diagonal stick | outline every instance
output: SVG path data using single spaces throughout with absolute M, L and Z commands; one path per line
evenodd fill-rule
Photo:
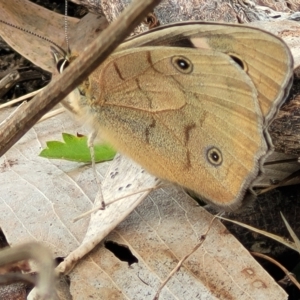
M 89 45 L 81 55 L 67 68 L 63 74 L 58 76 L 40 93 L 29 102 L 26 111 L 16 112 L 10 120 L 0 127 L 0 157 L 11 147 L 47 112 L 63 99 L 99 66 L 109 55 L 129 34 L 143 19 L 147 12 L 151 11 L 161 0 L 135 0 L 128 8 L 124 10 L 120 17 L 101 33 L 95 41 Z

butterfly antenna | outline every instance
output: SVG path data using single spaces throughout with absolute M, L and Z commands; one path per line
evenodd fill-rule
M 64 22 L 65 38 L 68 53 L 70 53 L 69 41 L 68 32 L 68 2 L 69 1 L 65 0 L 65 9 Z

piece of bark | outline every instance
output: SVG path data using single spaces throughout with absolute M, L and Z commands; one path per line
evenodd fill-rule
M 191 20 L 214 21 L 223 22 L 246 23 L 261 20 L 269 20 L 274 18 L 287 17 L 287 15 L 298 11 L 300 7 L 300 0 L 281 0 L 277 1 L 273 0 L 255 0 L 251 1 L 229 0 L 224 1 L 214 0 L 163 0 L 153 11 L 161 21 L 161 24 L 166 24 L 174 22 Z M 116 19 L 123 10 L 129 5 L 132 0 L 72 0 L 72 2 L 82 5 L 88 8 L 90 12 L 96 13 L 101 15 L 105 15 L 108 21 L 111 22 Z M 140 26 L 138 31 L 142 30 L 143 26 Z
M 8 92 L 12 86 L 16 84 L 20 78 L 20 75 L 18 71 L 16 70 L 14 70 L 12 71 L 1 79 L 0 82 L 0 98 Z
M 26 300 L 27 296 L 27 292 L 28 286 L 24 283 L 16 282 L 18 283 L 9 284 L 11 285 L 0 286 L 0 299 L 13 300 Z
M 300 81 L 298 80 L 293 84 L 292 94 L 289 101 L 282 107 L 278 114 L 276 118 L 272 123 L 269 129 L 270 134 L 274 145 L 277 151 L 282 153 L 300 155 L 300 91 Z
M 104 13 L 102 7 L 102 1 L 100 0 L 70 0 L 73 2 L 79 5 L 85 6 L 88 10 L 89 12 L 100 15 L 100 16 L 104 16 Z

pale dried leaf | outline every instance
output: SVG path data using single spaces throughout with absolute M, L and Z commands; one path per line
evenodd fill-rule
M 95 195 L 97 190 L 90 166 L 85 166 L 81 164 L 57 160 L 48 160 L 37 156 L 48 140 L 61 140 L 61 132 L 83 132 L 66 113 L 56 117 L 54 122 L 50 119 L 37 125 L 32 129 L 13 147 L 0 159 L 1 205 L 0 213 L 1 225 L 10 245 L 31 240 L 36 240 L 47 243 L 52 250 L 55 256 L 67 256 L 72 250 L 76 249 L 84 237 L 89 220 L 83 220 L 79 223 L 73 223 L 73 219 L 79 214 L 92 208 Z M 100 168 L 103 177 L 108 166 L 104 164 Z M 0 119 L 4 118 L 3 112 Z
M 79 250 L 74 254 L 81 258 L 99 242 L 120 222 L 127 216 L 144 197 L 145 193 L 137 194 L 123 201 L 119 201 L 109 206 L 104 212 L 94 213 L 89 225 L 89 217 L 76 223 L 72 222 L 78 215 L 91 209 L 97 192 L 97 187 L 90 166 L 56 160 L 47 160 L 37 156 L 47 140 L 61 139 L 61 132 L 82 132 L 82 129 L 75 125 L 71 118 L 65 113 L 54 118 L 38 124 L 9 151 L 1 159 L 1 171 L 0 175 L 2 187 L 2 196 L 4 208 L 0 211 L 0 218 L 4 223 L 1 227 L 8 238 L 8 242 L 12 245 L 19 242 L 34 239 L 50 244 L 56 256 L 66 256 L 80 245 Z M 110 183 L 103 181 L 104 195 L 107 202 L 118 197 L 130 194 L 136 191 L 154 186 L 157 180 L 138 167 L 123 170 L 127 176 L 123 178 L 118 175 L 119 163 L 118 159 L 109 174 Z M 102 164 L 97 166 L 103 178 L 108 164 Z M 18 223 L 21 227 L 16 231 L 16 227 Z M 97 221 L 100 215 L 102 221 Z M 17 190 L 14 186 L 18 186 Z
M 112 162 L 105 178 L 102 183 L 103 196 L 107 204 L 116 199 L 123 197 L 125 198 L 111 204 L 104 210 L 99 210 L 91 216 L 89 225 L 84 239 L 79 247 L 69 254 L 61 264 L 57 267 L 57 271 L 61 273 L 66 273 L 73 267 L 76 262 L 89 252 L 106 237 L 106 235 L 110 232 L 132 212 L 141 202 L 149 192 L 142 192 L 138 194 L 133 194 L 136 192 L 155 187 L 158 182 L 156 178 L 150 175 L 137 165 L 135 163 L 124 157 L 117 155 L 113 162 Z M 101 207 L 100 199 L 96 198 L 93 206 Z
M 0 179 L 2 193 L 0 200 L 0 224 L 10 244 L 14 245 L 27 241 L 37 240 L 46 244 L 56 256 L 72 257 L 72 253 L 80 254 L 77 259 L 92 249 L 87 244 L 97 248 L 80 260 L 78 265 L 70 272 L 71 284 L 71 292 L 74 299 L 86 298 L 90 295 L 102 299 L 148 299 L 152 299 L 160 283 L 184 255 L 194 247 L 198 240 L 199 235 L 205 231 L 211 219 L 211 215 L 199 207 L 182 192 L 175 189 L 167 189 L 155 191 L 120 224 L 106 239 L 127 245 L 138 259 L 138 263 L 129 268 L 127 263 L 121 262 L 101 244 L 97 247 L 97 242 L 112 230 L 119 221 L 113 216 L 121 211 L 114 211 L 102 221 L 99 217 L 109 214 L 114 205 L 95 214 L 91 220 L 83 219 L 74 224 L 72 220 L 78 215 L 92 208 L 97 189 L 90 166 L 85 166 L 78 163 L 44 159 L 37 156 L 46 140 L 60 139 L 61 132 L 83 132 L 71 120 L 67 114 L 61 114 L 54 119 L 50 119 L 37 125 L 0 159 L 1 170 Z M 204 246 L 188 259 L 180 270 L 163 290 L 161 299 L 196 299 L 201 295 L 206 295 L 207 299 L 221 299 L 227 295 L 234 299 L 257 299 L 258 296 L 265 299 L 286 299 L 286 295 L 280 288 L 223 226 L 219 223 L 214 225 L 205 242 Z M 103 194 L 117 193 L 121 184 L 113 184 L 123 176 L 120 171 L 118 175 L 110 173 L 106 180 L 110 181 L 115 191 L 105 189 Z M 124 211 L 120 220 L 136 206 L 125 199 L 115 203 L 118 207 L 124 205 L 131 209 Z M 103 176 L 108 164 L 97 165 L 98 170 Z M 128 180 L 126 171 L 124 185 L 136 183 L 133 179 Z M 134 167 L 139 175 L 143 174 L 140 169 Z M 64 269 L 62 264 L 57 270 Z M 109 183 L 103 185 L 108 187 Z
M 194 201 L 173 187 L 154 192 L 142 202 L 140 206 L 106 238 L 128 246 L 139 262 L 129 267 L 126 262 L 122 262 L 117 258 L 101 244 L 94 252 L 76 266 L 70 275 L 72 281 L 71 290 L 74 299 L 80 299 L 82 291 L 85 291 L 87 296 L 93 298 L 112 299 L 152 299 L 161 283 L 173 269 L 181 258 L 189 252 L 198 241 L 199 236 L 206 231 L 211 220 L 211 215 L 200 207 L 196 206 Z M 163 290 L 160 299 L 229 299 L 285 299 L 286 295 L 273 280 L 269 281 L 265 273 L 249 254 L 233 237 L 222 224 L 218 223 L 213 225 L 203 245 L 186 261 L 181 269 L 171 280 Z

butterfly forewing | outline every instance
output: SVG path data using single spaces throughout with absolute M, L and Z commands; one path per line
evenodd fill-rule
M 91 92 L 94 96 L 93 100 L 86 100 L 91 108 L 89 114 L 93 116 L 91 120 L 92 126 L 98 128 L 102 136 L 120 151 L 131 157 L 156 176 L 179 184 L 196 192 L 205 199 L 219 206 L 233 208 L 239 205 L 246 191 L 258 174 L 261 164 L 261 158 L 265 156 L 268 149 L 264 138 L 263 127 L 263 119 L 257 99 L 257 91 L 248 75 L 228 56 L 212 50 L 185 49 L 172 47 L 144 47 L 115 53 L 96 71 L 91 79 Z
M 265 122 L 265 127 L 267 127 L 280 107 L 284 102 L 292 83 L 293 63 L 293 59 L 289 49 L 285 43 L 279 38 L 262 30 L 253 27 L 241 26 L 233 24 L 207 23 L 195 22 L 182 22 L 158 27 L 144 34 L 135 37 L 120 45 L 119 50 L 135 47 L 150 45 L 157 45 L 191 47 L 199 49 L 213 49 L 228 55 L 232 57 L 249 76 L 253 82 L 258 92 L 258 98 Z

